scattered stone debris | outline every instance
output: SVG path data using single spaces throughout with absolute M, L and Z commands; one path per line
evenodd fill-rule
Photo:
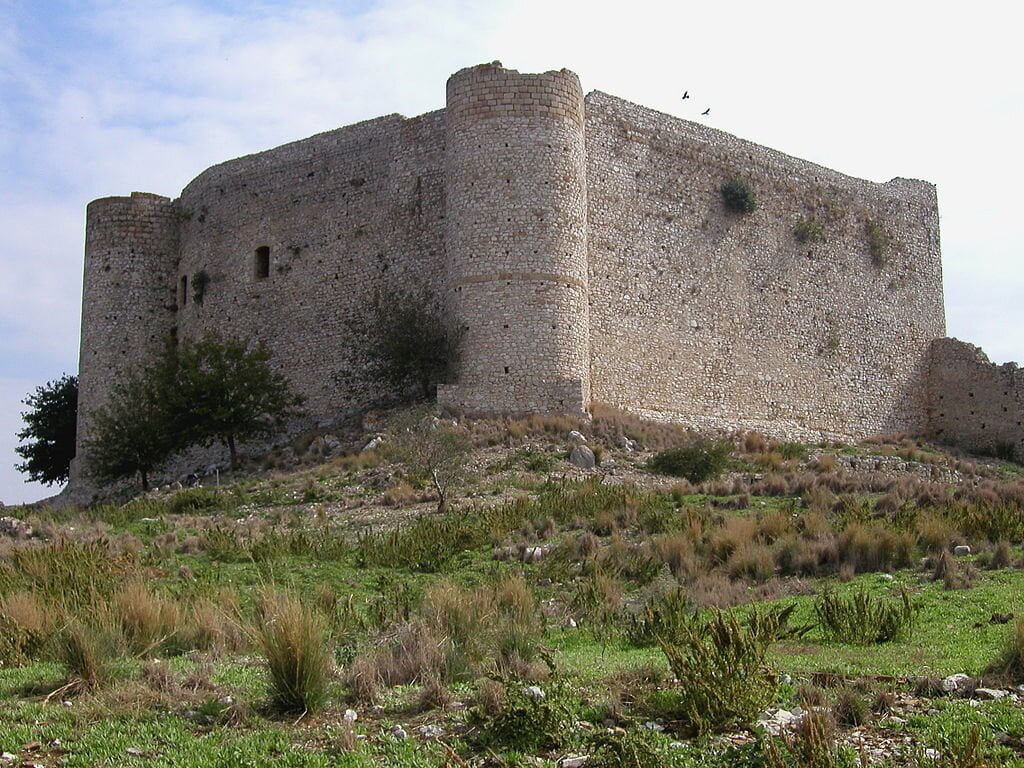
M 33 528 L 27 523 L 14 517 L 4 516 L 0 518 L 0 535 L 5 535 L 14 538 L 30 538 L 33 534 Z
M 538 700 L 542 700 L 546 698 L 545 692 L 538 686 L 535 685 L 524 688 L 523 693 L 528 697 Z
M 428 724 L 420 727 L 418 731 L 421 737 L 425 740 L 434 740 L 439 738 L 444 735 L 444 730 L 440 725 L 434 724 Z
M 352 709 L 346 709 L 344 713 L 343 718 L 346 722 L 351 723 L 355 722 L 358 718 L 356 711 Z
M 590 759 L 590 755 L 575 755 L 573 756 L 568 756 L 562 759 L 559 764 L 560 768 L 580 768 L 588 763 Z
M 969 675 L 962 673 L 956 673 L 943 679 L 941 684 L 942 690 L 948 693 L 955 693 L 960 691 L 966 689 L 971 679 Z

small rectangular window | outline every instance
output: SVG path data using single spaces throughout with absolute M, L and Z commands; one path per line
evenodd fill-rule
M 255 267 L 255 277 L 258 279 L 264 279 L 269 277 L 270 271 L 270 249 L 267 245 L 256 248 L 254 261 Z
M 180 277 L 179 297 L 178 304 L 181 309 L 186 306 L 188 298 L 188 278 L 186 274 Z

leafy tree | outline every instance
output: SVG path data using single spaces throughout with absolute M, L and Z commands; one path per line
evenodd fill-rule
M 151 472 L 165 461 L 178 447 L 172 425 L 174 421 L 166 400 L 164 370 L 159 362 L 150 368 L 128 371 L 114 385 L 107 403 L 91 414 L 89 429 L 90 435 L 86 441 L 88 463 L 85 470 L 100 482 L 110 482 L 138 474 L 144 491 L 149 489 L 148 479 Z
M 422 287 L 384 289 L 377 292 L 370 303 L 367 315 L 357 321 L 355 330 L 366 339 L 366 347 L 371 375 L 386 385 L 403 392 L 415 386 L 425 400 L 432 398 L 436 392 L 437 384 L 447 379 L 457 360 L 460 334 L 445 324 L 434 296 L 430 290 Z
M 260 345 L 250 349 L 245 342 L 235 339 L 222 340 L 213 334 L 196 341 L 183 341 L 177 348 L 169 347 L 163 357 L 169 383 L 165 396 L 174 419 L 178 444 L 182 447 L 196 443 L 206 445 L 219 441 L 229 449 L 232 469 L 238 466 L 237 443 L 269 436 L 290 418 L 298 415 L 303 398 L 293 392 L 287 378 L 270 367 L 270 352 Z
M 21 414 L 26 427 L 16 434 L 20 441 L 34 441 L 14 448 L 16 452 L 25 462 L 16 466 L 17 470 L 29 474 L 29 480 L 41 482 L 47 485 L 66 482 L 69 477 L 70 464 L 75 455 L 78 390 L 78 377 L 65 374 L 61 378 L 36 388 L 35 392 L 26 397 L 23 402 L 30 410 Z
M 392 459 L 404 465 L 413 479 L 429 482 L 438 494 L 438 512 L 446 511 L 451 491 L 463 481 L 467 472 L 467 463 L 472 447 L 471 442 L 463 431 L 433 416 L 428 409 L 418 408 L 401 415 L 391 425 L 394 436 L 385 446 L 385 453 Z

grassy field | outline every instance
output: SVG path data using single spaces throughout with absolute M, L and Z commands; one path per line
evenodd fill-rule
M 695 438 L 674 428 L 606 416 L 586 425 L 563 421 L 465 422 L 455 425 L 475 446 L 464 459 L 469 471 L 448 511 L 438 514 L 429 483 L 387 453 L 318 458 L 307 467 L 232 479 L 220 487 L 169 491 L 90 509 L 7 509 L 33 530 L 0 542 L 0 741 L 1 763 L 60 766 L 442 766 L 446 765 L 729 766 L 946 766 L 1024 765 L 1024 714 L 1015 685 L 1024 682 L 1023 480 L 1016 465 L 954 456 L 903 438 L 853 446 L 777 444 L 752 433 L 731 437 L 722 475 L 694 482 L 649 470 L 651 456 Z M 602 461 L 594 471 L 570 466 L 565 433 L 580 427 Z M 942 691 L 943 677 L 968 675 L 957 691 Z

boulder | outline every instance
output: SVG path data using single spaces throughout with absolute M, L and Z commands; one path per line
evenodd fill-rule
M 576 430 L 573 430 L 568 433 L 568 438 L 569 442 L 576 443 L 587 443 L 586 437 L 580 432 Z
M 971 547 L 968 545 L 959 545 L 954 547 L 953 554 L 958 557 L 970 555 L 971 553 Z
M 592 450 L 588 447 L 584 445 L 577 445 L 572 450 L 569 457 L 569 462 L 578 467 L 586 469 L 593 469 L 596 465 L 596 458 Z

